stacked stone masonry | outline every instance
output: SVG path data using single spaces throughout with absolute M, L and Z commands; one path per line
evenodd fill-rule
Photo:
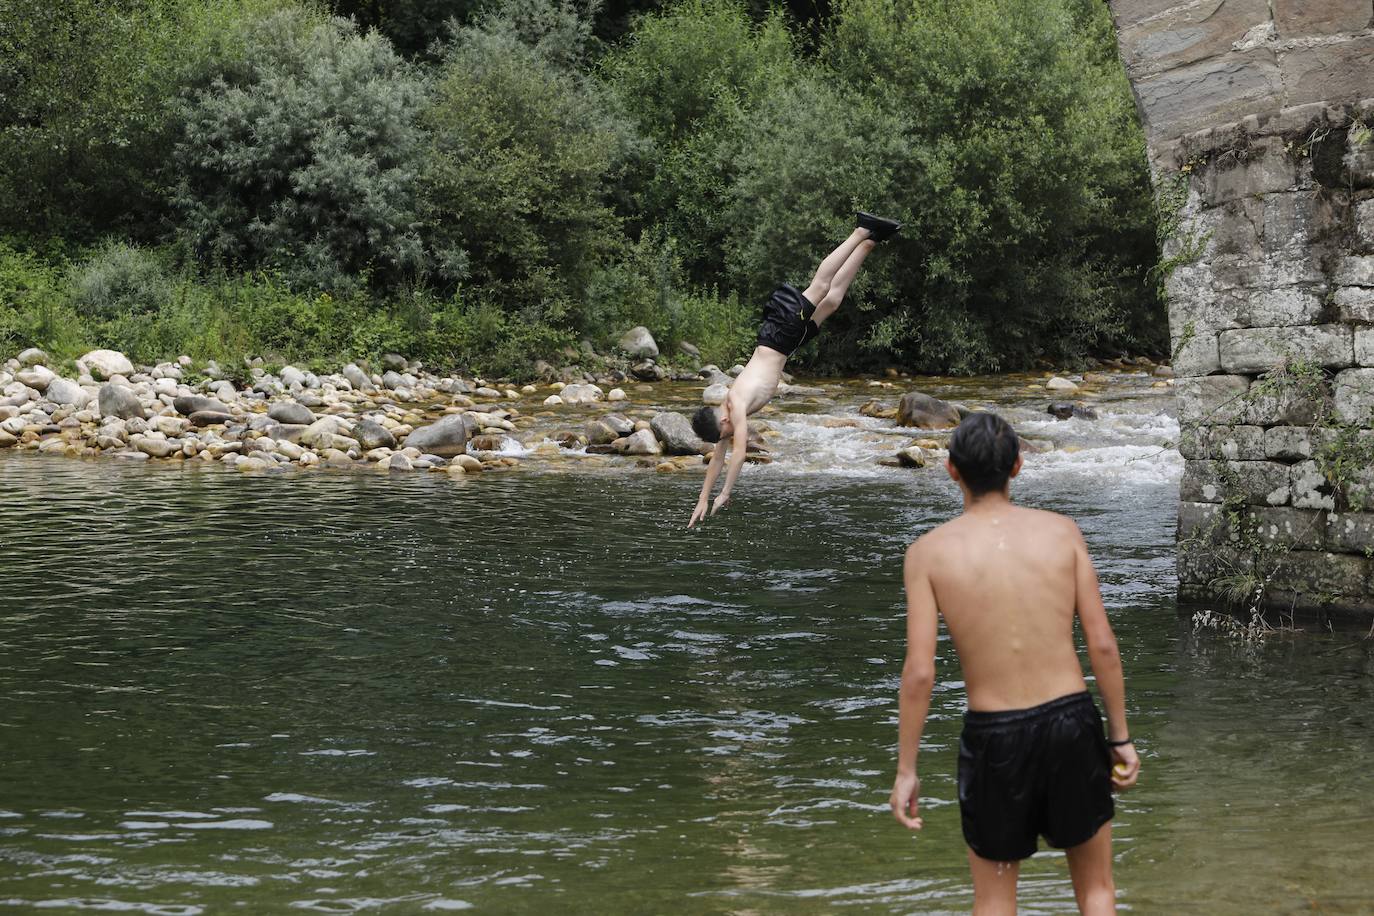
M 1265 600 L 1273 608 L 1364 615 L 1374 614 L 1374 511 L 1374 468 L 1344 465 L 1333 474 L 1332 454 L 1374 454 L 1374 202 L 1374 0 L 1201 0 L 1111 0 L 1121 53 L 1145 128 L 1151 171 L 1162 201 L 1178 207 L 1176 226 L 1165 243 L 1166 287 L 1185 465 L 1179 515 L 1179 581 L 1183 598 L 1214 599 L 1240 578 L 1263 579 Z

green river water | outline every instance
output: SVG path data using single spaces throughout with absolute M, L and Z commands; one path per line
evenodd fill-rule
M 776 464 L 746 470 L 734 508 L 700 531 L 682 530 L 700 478 L 632 469 L 533 468 L 477 477 L 324 473 L 253 477 L 226 470 L 0 454 L 0 910 L 186 914 L 231 912 L 902 913 L 966 912 L 972 902 L 952 778 L 963 693 L 957 662 L 945 642 L 921 761 L 926 831 L 908 836 L 887 813 L 903 642 L 899 557 L 907 542 L 957 509 L 955 489 L 938 470 L 892 471 L 854 460 L 867 432 L 821 426 L 823 417 L 856 417 L 859 394 L 781 416 Z M 1126 664 L 1131 723 L 1145 762 L 1139 787 L 1119 799 L 1115 847 L 1120 905 L 1136 913 L 1374 913 L 1374 646 L 1360 634 L 1277 634 L 1254 646 L 1194 631 L 1175 606 L 1172 546 L 1178 469 L 1167 396 L 1135 383 L 1102 400 L 1103 420 L 1055 423 L 1018 387 L 980 393 L 1057 449 L 1029 458 L 1018 499 L 1075 516 L 1094 551 Z M 1074 911 L 1063 854 L 1043 851 L 1022 867 L 1022 913 Z

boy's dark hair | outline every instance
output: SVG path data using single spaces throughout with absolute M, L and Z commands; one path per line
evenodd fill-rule
M 955 430 L 949 442 L 949 459 L 972 494 L 976 496 L 1005 489 L 1019 453 L 1019 439 L 1011 426 L 997 414 L 990 412 L 975 412 L 966 417 Z
M 712 406 L 707 405 L 700 408 L 694 415 L 692 419 L 692 427 L 697 436 L 708 443 L 718 443 L 721 437 L 721 433 L 718 414 Z

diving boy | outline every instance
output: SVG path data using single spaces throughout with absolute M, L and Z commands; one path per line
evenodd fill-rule
M 951 437 L 946 468 L 963 494 L 963 514 L 923 535 L 907 549 L 904 565 L 908 643 L 900 690 L 898 766 L 890 803 L 894 816 L 909 829 L 920 829 L 917 754 L 932 691 L 938 615 L 943 617 L 960 661 L 968 699 L 958 758 L 958 797 L 974 887 L 974 914 L 1015 913 L 1019 862 L 1036 852 L 1038 835 L 1065 851 L 1079 909 L 1087 915 L 1116 912 L 1111 853 L 1112 790 L 1134 785 L 1140 765 L 1127 728 L 1121 660 L 1084 539 L 1074 521 L 1058 514 L 1012 505 L 1009 484 L 1022 468 L 1017 436 L 1003 419 L 989 412 L 967 416 Z M 1097 687 L 1107 713 L 1107 735 L 1086 684 L 1074 643 L 1074 619 L 1081 625 Z
M 900 231 L 900 223 L 861 211 L 857 216 L 857 227 L 845 241 L 822 261 L 805 292 L 785 283 L 773 292 L 765 304 L 756 347 L 747 364 L 731 386 L 725 401 L 720 407 L 704 406 L 693 416 L 693 429 L 702 440 L 717 444 L 707 470 L 700 496 L 687 527 L 691 528 L 706 516 L 710 495 L 731 442 L 734 449 L 724 484 L 709 512 L 713 515 L 728 503 L 746 456 L 748 438 L 747 417 L 761 409 L 774 395 L 787 359 L 818 333 L 821 325 L 837 309 L 866 257 L 877 244 Z

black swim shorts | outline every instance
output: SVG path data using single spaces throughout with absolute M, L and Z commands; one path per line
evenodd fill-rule
M 761 325 L 757 339 L 759 345 L 769 347 L 789 357 L 808 341 L 819 333 L 819 328 L 811 318 L 816 308 L 799 290 L 789 284 L 783 284 L 771 294 L 764 306 Z
M 994 712 L 967 711 L 959 748 L 958 789 L 963 831 L 968 846 L 980 857 L 998 862 L 1025 859 L 1037 851 L 1037 836 L 1043 835 L 1051 847 L 1068 848 L 1090 840 L 1101 826 L 1115 816 L 1110 779 L 1111 760 L 1100 714 L 1088 692 L 1062 697 L 1029 709 Z

